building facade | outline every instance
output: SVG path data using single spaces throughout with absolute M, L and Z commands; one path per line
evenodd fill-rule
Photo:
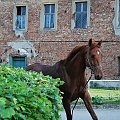
M 0 0 L 0 50 L 2 62 L 8 63 L 16 67 L 20 66 L 25 67 L 29 64 L 36 62 L 40 62 L 44 64 L 48 64 L 51 65 L 60 60 L 65 58 L 68 54 L 75 46 L 87 44 L 88 40 L 92 37 L 94 41 L 103 41 L 102 46 L 103 58 L 102 62 L 104 77 L 103 79 L 119 79 L 120 71 L 120 0 Z

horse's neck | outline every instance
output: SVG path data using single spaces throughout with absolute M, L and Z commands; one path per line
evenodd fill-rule
M 83 76 L 85 72 L 86 66 L 86 48 L 88 47 L 84 46 L 85 47 L 81 48 L 81 52 L 79 52 L 70 60 L 66 66 L 66 70 L 69 76 L 78 77 L 81 75 Z

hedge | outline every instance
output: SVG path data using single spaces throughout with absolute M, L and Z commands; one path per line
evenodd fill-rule
M 10 66 L 6 65 L 0 65 L 0 119 L 9 120 L 59 120 L 61 119 L 60 114 L 60 112 L 62 108 L 61 101 L 62 98 L 59 90 L 58 87 L 64 83 L 59 80 L 61 79 L 53 79 L 53 78 L 49 76 L 45 76 L 41 73 L 39 74 L 35 72 L 26 71 L 23 69 L 18 68 L 14 68 Z

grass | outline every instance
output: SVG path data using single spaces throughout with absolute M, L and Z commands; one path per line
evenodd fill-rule
M 104 97 L 120 97 L 120 90 L 113 90 L 99 89 L 89 89 L 89 92 L 91 96 L 97 96 L 98 95 Z
M 90 89 L 89 92 L 92 98 L 93 104 L 116 104 L 120 105 L 120 90 L 113 90 L 99 89 Z
M 98 105 L 103 104 L 107 104 L 120 105 L 120 89 L 118 90 L 113 90 L 99 89 L 89 89 L 89 92 L 92 98 L 93 105 L 94 104 Z M 80 104 L 83 103 L 83 102 L 80 98 L 79 101 Z

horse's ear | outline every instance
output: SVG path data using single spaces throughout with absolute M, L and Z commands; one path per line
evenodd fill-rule
M 89 41 L 88 46 L 89 44 L 89 48 L 92 44 L 92 37 Z
M 101 46 L 102 40 L 98 42 L 98 45 Z

